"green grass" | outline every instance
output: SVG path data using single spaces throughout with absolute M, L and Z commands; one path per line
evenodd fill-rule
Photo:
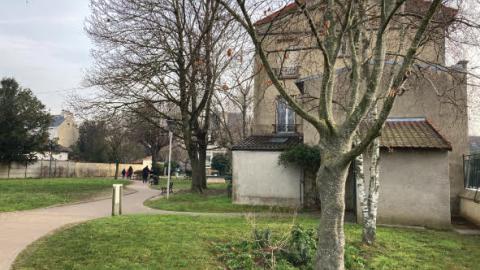
M 293 211 L 294 209 L 275 207 L 262 206 L 240 205 L 233 204 L 231 200 L 227 195 L 226 188 L 226 184 L 209 184 L 208 189 L 202 194 L 187 192 L 174 193 L 168 200 L 164 197 L 152 200 L 146 201 L 145 205 L 152 208 L 164 210 L 186 212 L 199 212 L 222 213 L 262 212 L 284 212 Z
M 264 228 L 268 227 L 277 235 L 288 232 L 293 223 L 293 218 L 255 218 L 223 217 L 161 216 L 124 216 L 120 217 L 99 219 L 62 230 L 33 244 L 18 257 L 13 269 L 192 269 L 224 269 L 215 248 L 218 244 L 245 239 L 251 236 L 253 226 Z M 480 236 L 463 236 L 450 232 L 385 228 L 378 228 L 378 243 L 373 247 L 364 247 L 359 243 L 361 226 L 346 224 L 347 247 L 358 248 L 360 256 L 367 261 L 366 269 L 477 269 L 480 265 Z M 307 228 L 316 228 L 317 219 L 301 217 L 295 220 Z
M 191 179 L 181 178 L 172 177 L 171 180 L 174 184 L 173 189 L 174 187 L 174 191 L 177 190 L 187 190 L 191 188 Z M 152 185 L 151 187 L 154 189 L 161 189 L 161 187 L 166 187 L 167 185 L 167 179 L 166 177 L 162 177 L 161 176 L 159 185 Z
M 57 204 L 71 203 L 93 197 L 105 192 L 115 183 L 123 183 L 127 185 L 128 181 L 116 181 L 108 179 L 29 179 L 7 180 L 0 180 L 0 212 L 25 210 L 49 206 Z

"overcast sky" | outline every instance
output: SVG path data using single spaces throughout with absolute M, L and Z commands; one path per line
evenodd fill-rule
M 24 87 L 31 88 L 35 94 L 53 113 L 57 113 L 66 106 L 65 100 L 74 89 L 79 89 L 86 69 L 90 66 L 91 61 L 90 54 L 91 44 L 83 29 L 85 19 L 89 12 L 89 0 L 0 0 L 0 77 L 13 77 Z

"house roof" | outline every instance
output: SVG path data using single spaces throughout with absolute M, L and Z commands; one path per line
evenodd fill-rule
M 452 150 L 451 145 L 431 124 L 426 118 L 391 118 L 386 121 L 380 140 L 381 148 L 394 149 L 429 149 Z M 269 136 L 251 136 L 245 139 L 236 145 L 232 147 L 232 150 L 257 151 L 282 151 L 303 142 L 303 138 L 298 135 L 271 135 Z
M 273 21 L 281 18 L 296 11 L 297 9 L 297 5 L 294 0 L 292 3 L 288 4 L 265 17 L 259 20 L 254 23 L 255 26 L 259 26 Z M 408 0 L 406 3 L 406 11 L 410 13 L 418 14 L 422 14 L 426 12 L 430 6 L 431 1 L 419 0 Z M 442 7 L 436 16 L 437 19 L 441 18 L 448 21 L 455 17 L 457 13 L 457 9 L 452 8 L 442 5 Z M 309 2 L 313 0 L 299 0 L 300 3 Z
M 65 117 L 62 115 L 54 115 L 52 116 L 52 120 L 50 126 L 51 127 L 57 127 L 61 125 L 65 120 Z
M 381 146 L 385 148 L 400 148 L 423 149 L 434 149 L 451 150 L 452 148 L 451 144 L 435 129 L 427 119 L 423 118 L 389 118 L 386 122 L 381 134 L 380 141 Z
M 303 139 L 300 135 L 269 135 L 263 136 L 255 135 L 247 138 L 232 147 L 232 150 L 260 151 L 282 151 L 287 149 L 300 143 L 302 143 Z

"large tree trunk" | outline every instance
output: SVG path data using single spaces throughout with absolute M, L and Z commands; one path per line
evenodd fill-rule
M 367 244 L 372 245 L 376 238 L 376 230 L 377 212 L 378 206 L 379 188 L 380 184 L 379 179 L 379 161 L 380 157 L 379 144 L 379 138 L 377 138 L 372 142 L 371 149 L 370 174 L 369 188 L 368 201 L 367 199 L 368 215 L 363 219 L 366 219 L 363 230 L 362 241 Z
M 115 162 L 115 170 L 114 179 L 116 180 L 118 179 L 119 167 L 119 162 L 117 159 Z
M 153 149 L 152 148 L 151 154 L 152 158 L 151 159 L 152 164 L 150 169 L 155 173 L 153 174 L 159 175 L 162 173 L 159 171 L 158 170 L 158 166 L 156 166 L 158 161 L 158 152 Z M 168 160 L 167 161 L 168 163 Z
M 206 166 L 206 155 L 207 147 L 208 146 L 200 144 L 202 145 L 199 145 L 199 170 L 201 170 L 204 172 L 201 174 L 201 178 L 202 188 L 205 189 L 207 188 Z
M 366 183 L 364 173 L 364 154 L 357 156 L 355 162 L 356 178 L 358 194 L 361 210 L 362 208 L 362 221 L 363 227 L 362 236 L 362 240 L 364 244 L 372 245 L 376 238 L 376 226 L 379 190 L 380 183 L 379 182 L 379 161 L 380 157 L 379 144 L 379 140 L 377 137 L 369 147 L 370 159 L 370 165 L 369 169 L 370 175 L 368 189 L 368 194 L 366 191 Z
M 188 151 L 192 169 L 192 182 L 191 189 L 193 192 L 197 192 L 199 193 L 203 192 L 203 188 L 202 183 L 203 180 L 202 175 L 205 175 L 205 170 L 204 166 L 203 169 L 200 164 L 198 153 L 197 149 L 193 150 L 192 149 Z
M 321 165 L 317 174 L 317 184 L 321 202 L 321 215 L 320 224 L 318 230 L 318 246 L 315 270 L 344 270 L 344 247 L 345 243 L 344 228 L 345 194 L 345 186 L 348 170 L 348 164 L 341 164 L 329 163 L 328 160 Z

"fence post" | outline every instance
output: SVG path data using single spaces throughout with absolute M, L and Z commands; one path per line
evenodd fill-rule
M 112 216 L 118 215 L 122 215 L 122 206 L 123 188 L 123 184 L 113 184 L 112 204 Z
M 24 177 L 26 180 L 27 176 L 28 162 L 26 161 L 25 162 L 25 166 Z

